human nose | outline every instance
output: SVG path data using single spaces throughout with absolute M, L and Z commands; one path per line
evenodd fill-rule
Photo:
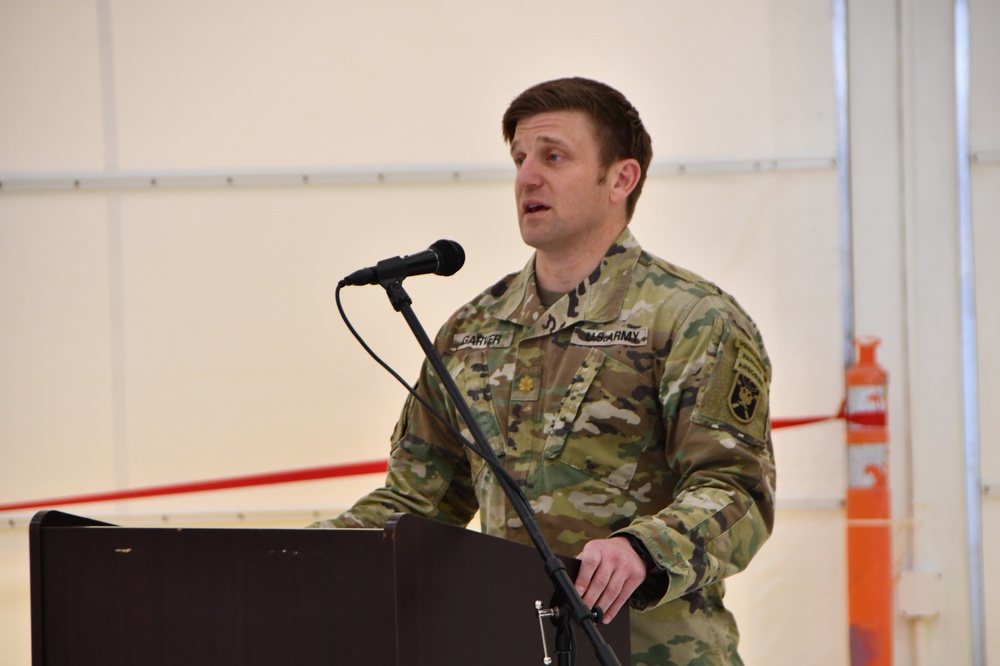
M 521 162 L 518 168 L 515 180 L 515 185 L 520 189 L 528 189 L 536 187 L 540 184 L 540 177 L 537 165 L 533 159 L 529 157 L 524 157 Z

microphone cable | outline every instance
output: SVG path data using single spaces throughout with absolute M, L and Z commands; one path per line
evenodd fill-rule
M 502 484 L 513 490 L 524 504 L 530 506 L 530 502 L 524 494 L 522 489 L 508 472 L 499 462 L 491 447 L 488 453 L 483 451 L 475 444 L 469 441 L 451 421 L 438 411 L 372 349 L 354 327 L 350 321 L 343 306 L 340 292 L 345 285 L 342 283 L 337 285 L 335 292 L 335 299 L 338 311 L 346 326 L 352 335 L 368 354 L 374 360 L 399 383 L 433 416 L 452 433 L 461 444 L 473 452 L 486 462 Z M 433 366 L 429 370 L 434 371 Z

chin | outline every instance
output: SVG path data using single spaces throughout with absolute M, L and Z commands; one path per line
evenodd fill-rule
M 536 247 L 536 235 L 531 230 L 526 228 L 523 222 L 520 222 L 519 226 L 519 230 L 522 242 L 530 247 Z
M 550 230 L 540 223 L 532 224 L 521 221 L 519 227 L 521 237 L 523 242 L 528 246 L 538 250 L 551 243 Z
M 524 244 L 536 250 L 542 249 L 545 244 L 544 240 L 538 237 L 538 235 L 527 234 L 522 232 L 521 237 Z

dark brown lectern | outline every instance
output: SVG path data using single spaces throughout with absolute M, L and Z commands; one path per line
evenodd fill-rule
M 543 650 L 535 599 L 548 606 L 553 591 L 537 553 L 528 547 L 412 516 L 400 516 L 383 530 L 123 528 L 55 511 L 37 513 L 30 527 L 33 666 L 62 666 L 70 664 L 135 665 L 394 665 L 417 666 L 542 664 Z M 623 664 L 629 664 L 628 613 L 624 613 L 600 630 Z M 597 664 L 591 645 L 577 628 L 577 665 Z M 555 627 L 544 621 L 549 653 L 553 654 Z M 579 563 L 567 560 L 571 576 Z

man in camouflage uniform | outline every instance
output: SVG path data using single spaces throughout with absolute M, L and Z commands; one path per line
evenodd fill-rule
M 557 553 L 582 559 L 576 584 L 587 606 L 601 605 L 608 621 L 628 602 L 631 608 L 633 666 L 740 664 L 736 623 L 723 604 L 724 578 L 743 569 L 768 537 L 773 524 L 774 472 L 768 409 L 769 362 L 756 326 L 732 298 L 715 286 L 644 251 L 627 228 L 651 158 L 651 142 L 634 108 L 616 90 L 582 78 L 543 83 L 522 93 L 504 115 L 504 134 L 517 167 L 515 187 L 522 238 L 537 251 L 524 269 L 501 280 L 453 315 L 438 333 L 435 344 L 502 464 L 526 492 L 546 539 Z M 365 496 L 340 517 L 314 524 L 319 527 L 379 527 L 395 512 L 415 513 L 456 525 L 466 525 L 478 509 L 486 533 L 530 544 L 530 540 L 490 469 L 411 396 L 394 433 L 386 486 Z M 432 370 L 425 363 L 416 389 L 457 427 L 469 434 Z

